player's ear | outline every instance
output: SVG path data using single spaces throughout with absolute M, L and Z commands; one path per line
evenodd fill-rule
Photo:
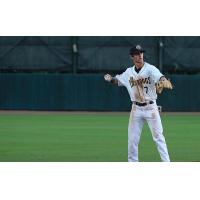
M 130 54 L 130 59 L 134 60 L 133 59 L 133 56 L 131 55 Z

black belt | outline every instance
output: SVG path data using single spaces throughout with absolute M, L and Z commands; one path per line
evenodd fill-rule
M 149 104 L 153 104 L 155 102 L 152 101 L 150 101 L 147 103 L 133 102 L 133 103 L 138 106 L 145 106 Z

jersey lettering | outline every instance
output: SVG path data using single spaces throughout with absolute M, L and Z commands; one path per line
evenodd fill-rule
M 132 77 L 130 77 L 129 82 L 131 87 L 138 85 L 147 84 L 151 84 L 150 79 L 150 77 L 144 78 L 143 78 L 136 80 Z

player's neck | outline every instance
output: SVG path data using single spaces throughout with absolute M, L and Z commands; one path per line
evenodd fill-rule
M 135 63 L 135 67 L 139 70 L 140 69 L 144 66 L 144 62 L 140 62 L 142 63 Z

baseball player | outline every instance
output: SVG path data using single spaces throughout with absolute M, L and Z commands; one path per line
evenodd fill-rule
M 161 93 L 164 88 L 172 89 L 172 85 L 170 81 L 166 79 L 162 73 L 154 66 L 144 61 L 143 56 L 145 51 L 140 45 L 136 45 L 130 49 L 129 53 L 134 65 L 121 74 L 117 75 L 113 77 L 107 73 L 104 77 L 105 80 L 119 86 L 125 86 L 127 89 L 131 99 L 132 103 L 132 109 L 130 115 L 128 129 L 128 162 L 135 162 L 139 161 L 138 156 L 138 146 L 144 122 L 147 121 L 149 127 L 151 131 L 153 139 L 156 144 L 158 151 L 163 162 L 170 162 L 170 160 L 167 147 L 163 133 L 163 129 L 160 116 L 156 102 L 157 97 L 157 93 Z

